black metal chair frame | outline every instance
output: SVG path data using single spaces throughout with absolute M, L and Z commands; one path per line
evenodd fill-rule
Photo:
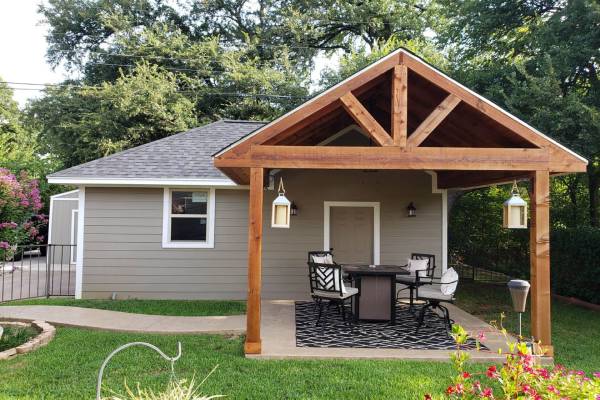
M 436 268 L 435 261 L 435 255 L 420 253 L 411 253 L 411 259 L 416 260 L 422 260 L 427 259 L 429 260 L 428 267 L 425 271 L 425 277 L 420 276 L 419 271 L 415 273 L 415 282 L 407 282 L 400 278 L 395 281 L 408 287 L 406 287 L 397 291 L 396 297 L 397 301 L 401 298 L 399 293 L 405 290 L 409 290 L 409 309 L 412 313 L 414 310 L 414 302 L 418 294 L 418 289 L 420 286 L 433 284 L 434 274 Z
M 418 332 L 424 323 L 424 318 L 425 314 L 428 309 L 434 310 L 439 309 L 442 313 L 442 317 L 444 321 L 447 332 L 451 331 L 451 327 L 454 322 L 450 317 L 448 309 L 440 303 L 448 303 L 453 304 L 454 302 L 456 290 L 455 290 L 450 299 L 446 300 L 431 298 L 424 296 L 417 296 L 417 300 L 424 300 L 426 303 L 420 308 L 417 320 L 418 324 L 416 332 Z M 441 278 L 434 278 L 432 284 L 434 283 L 441 284 Z M 449 285 L 459 282 L 458 278 L 457 280 L 449 282 L 443 283 Z
M 358 293 L 348 296 L 343 293 L 342 278 L 342 269 L 341 265 L 335 264 L 322 264 L 308 261 L 311 296 L 318 307 L 318 312 L 317 325 L 319 325 L 321 320 L 325 299 L 331 305 L 336 305 L 341 312 L 343 321 L 347 323 L 346 312 L 346 301 L 353 299 Z M 316 292 L 329 293 L 332 296 L 323 296 Z M 311 257 L 309 252 L 309 259 Z

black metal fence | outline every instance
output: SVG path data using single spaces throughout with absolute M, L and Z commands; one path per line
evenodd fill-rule
M 0 302 L 39 297 L 62 296 L 73 296 L 75 292 L 75 275 L 76 245 L 70 244 L 50 244 L 48 245 L 33 245 L 17 246 L 12 256 L 0 261 Z
M 482 268 L 468 265 L 461 263 L 456 263 L 451 266 L 458 272 L 460 278 L 465 280 L 469 280 L 489 283 L 504 284 L 508 282 L 511 278 L 511 277 L 503 273 Z

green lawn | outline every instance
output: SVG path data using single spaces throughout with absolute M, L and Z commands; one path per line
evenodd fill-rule
M 114 333 L 66 328 L 58 328 L 56 337 L 51 344 L 32 353 L 7 361 L 0 361 L 0 399 L 93 399 L 96 375 L 103 358 L 119 345 L 133 341 L 148 341 L 158 346 L 168 354 L 175 354 L 177 340 L 182 341 L 183 355 L 176 365 L 177 375 L 182 378 L 196 377 L 201 379 L 216 365 L 220 366 L 203 387 L 207 394 L 225 394 L 231 399 L 422 399 L 425 392 L 445 390 L 453 371 L 448 363 L 388 361 L 265 361 L 244 359 L 242 352 L 242 338 L 229 338 L 206 335 L 167 336 Z M 131 348 L 116 356 L 107 369 L 107 386 L 114 390 L 122 389 L 124 380 L 133 386 L 137 382 L 159 389 L 169 379 L 169 365 L 151 350 L 143 348 Z
M 600 313 L 562 302 L 558 300 L 552 300 L 552 335 L 554 343 L 556 362 L 575 369 L 581 369 L 589 373 L 600 370 L 600 337 L 599 333 L 600 325 Z M 462 282 L 457 293 L 457 305 L 463 309 L 477 316 L 486 321 L 499 320 L 502 312 L 506 314 L 504 325 L 510 332 L 518 332 L 518 315 L 512 311 L 510 296 L 506 286 L 466 282 Z M 530 316 L 528 312 L 523 314 L 523 334 L 526 338 L 530 333 Z
M 169 354 L 175 354 L 177 340 L 183 343 L 183 355 L 176 365 L 177 377 L 202 379 L 216 364 L 220 366 L 203 387 L 206 394 L 224 394 L 233 399 L 422 399 L 424 393 L 444 391 L 454 373 L 449 363 L 416 362 L 395 360 L 381 361 L 356 360 L 350 361 L 268 361 L 247 360 L 243 356 L 243 338 L 202 335 L 193 336 L 147 335 L 105 332 L 58 327 L 56 338 L 49 345 L 34 352 L 8 361 L 0 361 L 0 399 L 72 399 L 93 398 L 97 372 L 103 359 L 118 346 L 131 341 L 147 341 L 158 346 Z M 570 367 L 592 372 L 600 369 L 600 341 L 597 334 L 600 318 L 598 313 L 555 302 L 553 310 L 555 347 L 558 361 Z M 169 365 L 150 349 L 132 348 L 116 356 L 107 369 L 107 386 L 119 392 L 125 380 L 132 386 L 139 382 L 145 387 L 160 389 L 169 379 Z M 495 319 L 501 311 L 508 311 L 509 299 L 506 288 L 489 285 L 463 283 L 458 296 L 458 305 L 489 320 Z M 185 310 L 197 302 L 172 302 L 176 309 Z M 214 303 L 204 303 L 204 313 L 215 314 Z M 510 313 L 507 322 L 509 329 L 514 329 L 514 314 Z M 120 302 L 130 305 L 123 310 L 131 312 L 135 303 Z M 472 368 L 481 370 L 487 366 L 481 364 Z M 164 311 L 164 304 L 153 309 Z
M 15 301 L 0 304 L 9 306 L 24 305 L 44 305 L 69 306 L 100 309 L 134 313 L 158 315 L 187 316 L 239 315 L 245 313 L 245 301 L 239 301 L 193 300 L 188 301 L 168 300 L 139 300 L 135 299 L 127 300 L 107 300 L 60 298 L 40 298 Z

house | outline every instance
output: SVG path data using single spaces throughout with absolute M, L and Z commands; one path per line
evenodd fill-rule
M 447 268 L 447 198 L 449 190 L 531 179 L 535 190 L 531 194 L 531 266 L 533 335 L 551 349 L 550 327 L 549 244 L 549 180 L 551 175 L 586 171 L 586 160 L 447 76 L 408 51 L 399 49 L 270 123 L 223 120 L 49 175 L 49 182 L 79 186 L 77 269 L 77 297 L 94 297 L 183 298 L 248 298 L 246 353 L 261 353 L 261 299 L 291 299 L 308 297 L 306 255 L 309 250 L 334 248 L 336 259 L 345 262 L 401 264 L 414 252 L 435 254 L 439 274 Z M 279 179 L 284 182 L 286 195 L 298 207 L 289 229 L 271 228 L 271 204 L 277 195 Z M 417 209 L 414 219 L 406 214 L 409 203 Z

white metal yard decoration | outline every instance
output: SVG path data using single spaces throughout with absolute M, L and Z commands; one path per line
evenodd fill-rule
M 503 228 L 522 229 L 527 228 L 527 203 L 521 198 L 516 181 L 514 181 L 512 189 L 512 195 L 503 205 Z
M 290 228 L 291 203 L 285 196 L 285 190 L 282 179 L 281 177 L 278 189 L 278 195 L 273 202 L 272 209 L 272 220 L 271 227 L 276 228 Z
M 121 346 L 108 355 L 102 364 L 98 376 L 96 392 L 96 400 L 101 400 L 101 390 L 103 375 L 105 368 L 112 357 L 121 351 L 133 346 L 144 346 L 152 349 L 156 351 L 163 358 L 171 363 L 171 379 L 175 379 L 175 374 L 174 363 L 182 356 L 181 342 L 178 342 L 178 354 L 172 358 L 168 356 L 157 347 L 149 343 L 143 342 L 132 342 Z

